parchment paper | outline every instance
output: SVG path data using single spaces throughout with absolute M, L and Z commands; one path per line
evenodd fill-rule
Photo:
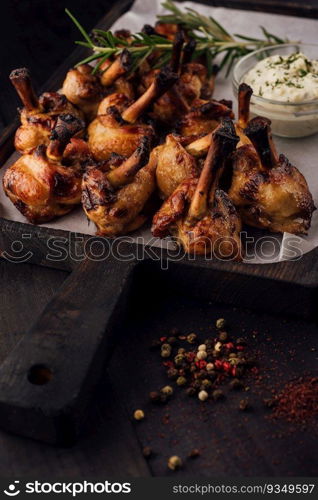
M 313 43 L 317 42 L 318 21 L 314 20 L 254 12 L 243 11 L 218 7 L 211 7 L 191 2 L 182 2 L 181 7 L 191 7 L 205 14 L 213 15 L 229 32 L 261 37 L 261 32 L 259 26 L 264 26 L 271 32 L 282 37 L 287 37 L 291 40 L 299 40 L 305 43 Z M 253 236 L 258 241 L 250 244 L 246 262 L 255 263 L 267 263 L 296 258 L 318 246 L 318 210 L 313 215 L 312 226 L 308 236 L 300 238 L 286 233 L 282 236 L 268 234 L 270 233 L 248 229 L 248 236 Z M 318 180 L 317 176 L 318 162 L 318 134 L 307 138 L 295 139 L 286 139 L 275 137 L 275 141 L 278 151 L 284 153 L 289 159 L 306 177 L 316 205 L 318 205 Z M 136 0 L 130 11 L 125 14 L 114 23 L 113 29 L 125 28 L 135 32 L 140 30 L 145 23 L 154 24 L 156 18 L 156 14 L 165 12 L 160 5 L 160 0 Z M 96 233 L 94 223 L 89 223 L 83 211 L 79 208 L 69 214 L 54 221 L 43 225 L 48 227 L 92 235 Z M 26 222 L 25 218 L 19 213 L 4 194 L 3 189 L 0 189 L 0 212 L 1 216 L 15 221 Z M 217 98 L 233 99 L 236 108 L 236 100 L 233 95 L 230 75 L 226 80 L 222 75 L 218 75 L 215 96 Z M 173 248 L 174 244 L 169 239 L 152 241 L 149 225 L 132 235 L 139 242 L 150 243 L 154 245 Z M 6 166 L 12 164 L 16 156 L 12 156 L 5 167 L 0 170 L 1 182 Z

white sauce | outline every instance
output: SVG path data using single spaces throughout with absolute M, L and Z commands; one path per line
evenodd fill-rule
M 318 61 L 307 59 L 305 55 L 301 53 L 295 53 L 288 56 L 275 55 L 264 59 L 256 64 L 244 77 L 244 82 L 251 86 L 255 95 L 274 100 L 293 103 L 298 103 L 318 99 Z
M 269 118 L 272 123 L 272 130 L 274 134 L 284 137 L 304 137 L 318 132 L 318 60 L 309 60 L 303 53 L 294 53 L 290 55 L 276 55 L 263 59 L 244 75 L 241 81 L 246 83 L 252 87 L 255 98 L 251 100 L 251 113 Z M 257 99 L 261 97 L 266 100 Z

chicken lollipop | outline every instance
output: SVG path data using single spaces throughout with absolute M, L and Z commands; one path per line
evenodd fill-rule
M 267 229 L 274 232 L 287 232 L 297 234 L 306 234 L 310 227 L 312 214 L 315 208 L 312 197 L 305 179 L 298 169 L 292 165 L 284 155 L 278 155 L 272 140 L 270 128 L 270 121 L 265 118 L 257 117 L 250 121 L 244 133 L 251 142 L 238 148 L 233 157 L 233 177 L 229 195 L 233 202 L 240 211 L 243 222 L 252 226 Z
M 81 180 L 83 169 L 83 164 L 91 157 L 86 143 L 80 139 L 74 139 L 69 142 L 74 135 L 84 128 L 84 122 L 71 115 L 61 115 L 58 119 L 55 127 L 51 135 L 49 145 L 40 145 L 33 152 L 24 154 L 12 165 L 5 172 L 3 183 L 4 191 L 20 212 L 32 223 L 41 223 L 65 214 L 72 210 L 74 206 L 80 203 L 81 195 Z
M 97 118 L 91 123 L 88 129 L 89 145 L 94 155 L 97 160 L 107 160 L 113 152 L 126 156 L 131 155 L 138 145 L 141 138 L 145 136 L 152 137 L 154 133 L 153 127 L 139 121 L 140 116 L 148 109 L 151 104 L 171 87 L 177 79 L 177 75 L 168 68 L 164 68 L 157 76 L 145 93 L 129 106 L 129 99 L 123 94 L 114 93 L 108 96 L 102 101 L 99 107 Z
M 240 261 L 242 257 L 242 248 L 240 238 L 241 220 L 233 204 L 226 193 L 218 188 L 218 182 L 223 171 L 226 160 L 229 154 L 234 150 L 239 139 L 235 134 L 234 127 L 230 119 L 225 119 L 212 135 L 212 140 L 203 169 L 199 178 L 191 177 L 183 181 L 168 199 L 164 203 L 154 218 L 152 229 L 153 235 L 161 238 L 170 234 L 174 235 L 187 253 L 203 255 L 213 255 L 218 258 L 225 258 Z
M 153 154 L 155 154 L 157 158 L 156 180 L 161 198 L 165 199 L 170 196 L 183 180 L 189 177 L 196 177 L 200 174 L 200 169 L 194 157 L 190 155 L 182 145 L 181 138 L 170 133 L 166 138 L 165 143 L 155 148 Z
M 147 220 L 146 206 L 155 188 L 155 174 L 156 162 L 152 156 L 149 162 L 150 140 L 146 135 L 128 159 L 119 158 L 115 155 L 101 165 L 89 167 L 83 177 L 82 192 L 82 204 L 87 217 L 94 222 L 98 229 L 98 234 L 112 237 L 128 233 L 140 227 Z
M 39 145 L 43 144 L 47 145 L 52 131 L 56 124 L 57 119 L 60 114 L 70 114 L 82 118 L 82 113 L 71 104 L 64 95 L 54 92 L 45 92 L 38 98 L 35 93 L 32 84 L 29 71 L 25 68 L 19 68 L 11 72 L 10 79 L 16 90 L 24 106 L 21 112 L 21 125 L 18 129 L 15 136 L 15 148 L 21 153 L 26 153 L 30 152 Z

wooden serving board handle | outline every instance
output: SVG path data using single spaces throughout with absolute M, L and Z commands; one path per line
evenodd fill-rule
M 98 381 L 111 348 L 113 333 L 118 319 L 123 310 L 128 292 L 127 280 L 131 274 L 134 263 L 119 262 L 114 259 L 108 259 L 104 262 L 83 261 L 64 283 L 58 293 L 47 306 L 36 323 L 11 352 L 0 368 L 0 426 L 11 432 L 54 444 L 71 445 L 76 439 L 95 385 Z

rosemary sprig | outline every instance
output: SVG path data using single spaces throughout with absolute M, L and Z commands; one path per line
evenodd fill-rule
M 205 55 L 208 69 L 212 67 L 212 62 L 219 53 L 223 55 L 220 64 L 221 68 L 227 67 L 227 76 L 235 60 L 240 57 L 254 50 L 276 44 L 289 42 L 268 32 L 265 28 L 261 27 L 265 39 L 253 38 L 237 34 L 231 36 L 214 18 L 203 15 L 190 8 L 183 11 L 171 0 L 165 0 L 161 5 L 171 13 L 157 16 L 160 22 L 178 24 L 182 25 L 188 36 L 195 39 L 197 43 L 193 56 L 193 60 Z M 96 71 L 105 60 L 111 57 L 120 55 L 124 49 L 129 51 L 133 59 L 132 72 L 146 59 L 151 55 L 157 54 L 152 63 L 154 68 L 158 68 L 167 63 L 171 56 L 173 42 L 158 35 L 150 35 L 141 32 L 130 36 L 132 40 L 128 41 L 117 37 L 110 31 L 95 29 L 90 36 L 83 27 L 67 8 L 66 12 L 80 31 L 85 40 L 74 42 L 90 49 L 93 53 L 77 64 L 88 63 L 97 60 Z

